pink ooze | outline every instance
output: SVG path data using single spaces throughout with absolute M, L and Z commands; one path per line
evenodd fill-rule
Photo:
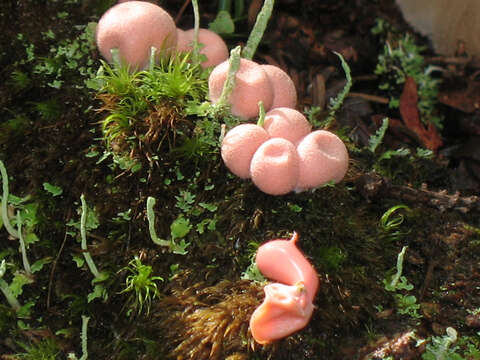
M 250 320 L 250 327 L 252 335 L 257 342 L 261 344 L 265 344 L 285 337 L 299 330 L 306 326 L 310 319 L 313 311 L 313 303 L 308 300 L 303 285 L 300 283 L 296 285 L 284 285 L 279 283 L 275 283 L 264 286 L 265 298 L 263 302 L 254 312 Z
M 318 276 L 313 268 L 296 246 L 298 236 L 295 232 L 290 240 L 283 239 L 270 241 L 260 247 L 257 253 L 256 258 L 258 268 L 265 276 L 283 283 L 270 284 L 264 287 L 265 295 L 264 301 L 254 312 L 250 320 L 250 329 L 255 340 L 261 344 L 267 343 L 287 336 L 301 329 L 307 325 L 313 312 L 313 300 L 318 288 Z

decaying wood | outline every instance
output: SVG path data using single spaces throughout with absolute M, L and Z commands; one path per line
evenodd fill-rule
M 425 184 L 419 189 L 408 186 L 395 185 L 385 178 L 374 172 L 369 172 L 357 178 L 355 182 L 357 191 L 367 199 L 371 200 L 377 198 L 386 196 L 400 199 L 403 201 L 411 203 L 420 203 L 427 206 L 435 208 L 441 211 L 451 210 L 458 211 L 462 213 L 467 213 L 471 211 L 480 211 L 480 197 L 475 195 L 469 196 L 460 196 L 459 192 L 452 194 L 448 194 L 446 190 L 436 192 L 428 190 Z

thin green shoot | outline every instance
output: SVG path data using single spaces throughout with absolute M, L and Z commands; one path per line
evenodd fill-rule
M 32 273 L 31 269 L 30 264 L 27 257 L 26 250 L 25 242 L 23 237 L 22 226 L 22 220 L 21 216 L 20 211 L 17 211 L 17 216 L 18 235 L 22 257 L 22 260 L 25 271 L 28 275 L 31 275 Z
M 233 90 L 235 86 L 235 77 L 238 70 L 240 66 L 240 56 L 241 48 L 242 47 L 238 46 L 231 50 L 229 60 L 229 67 L 227 77 L 224 84 L 221 94 L 217 102 L 214 107 L 217 114 L 222 114 L 228 106 L 228 99 Z
M 262 101 L 259 101 L 258 105 L 259 107 L 259 112 L 257 124 L 258 126 L 263 127 L 265 119 L 266 113 L 265 114 L 265 109 Z
M 3 223 L 7 231 L 12 237 L 17 238 L 19 237 L 17 231 L 13 227 L 10 222 L 8 215 L 7 206 L 8 202 L 9 190 L 8 179 L 8 175 L 4 164 L 0 159 L 0 173 L 2 180 L 2 185 L 3 189 L 1 205 L 1 214 Z
M 402 276 L 403 268 L 403 263 L 405 254 L 408 247 L 404 246 L 399 254 L 398 253 L 397 259 L 396 272 L 391 281 L 390 282 L 385 284 L 385 289 L 388 291 L 396 291 L 400 282 Z
M 87 336 L 89 317 L 84 315 L 82 315 L 82 326 L 81 337 L 82 355 L 80 359 L 81 360 L 87 360 L 88 358 L 88 343 L 87 345 L 88 340 Z
M 192 59 L 195 64 L 198 64 L 200 55 L 199 50 L 199 44 L 198 40 L 200 23 L 200 16 L 199 11 L 198 0 L 192 0 L 192 5 L 194 16 L 194 33 L 193 44 Z
M 389 118 L 384 118 L 380 127 L 376 132 L 375 135 L 370 136 L 368 148 L 373 154 L 377 148 L 382 142 L 389 125 Z
M 157 48 L 153 46 L 152 46 L 150 50 L 149 63 L 149 70 L 152 71 L 156 63 L 156 56 Z
M 82 315 L 82 321 L 81 338 L 82 356 L 78 359 L 76 355 L 73 353 L 69 353 L 67 359 L 69 360 L 87 360 L 88 358 L 88 337 L 87 339 L 88 323 L 90 318 L 88 316 Z
M 8 233 L 13 237 L 19 239 L 22 256 L 23 263 L 25 271 L 28 275 L 31 275 L 31 271 L 30 264 L 27 257 L 26 253 L 26 249 L 25 242 L 23 238 L 22 227 L 22 220 L 20 215 L 20 211 L 17 211 L 17 224 L 18 230 L 14 229 L 9 220 L 7 207 L 9 194 L 8 175 L 5 167 L 2 161 L 0 161 L 0 173 L 2 180 L 2 185 L 3 189 L 1 207 L 1 215 L 3 223 Z
M 383 281 L 385 290 L 391 292 L 395 292 L 394 297 L 396 304 L 398 313 L 404 315 L 408 315 L 415 319 L 419 319 L 423 316 L 417 312 L 420 308 L 420 307 L 415 296 L 406 294 L 396 293 L 401 290 L 411 291 L 414 287 L 402 274 L 404 257 L 408 246 L 404 246 L 398 255 L 397 260 L 396 272 L 389 282 L 388 278 Z
M 244 0 L 235 0 L 234 7 L 234 14 L 235 18 L 239 18 L 240 17 L 244 14 L 245 8 L 245 4 Z
M 234 17 L 238 19 L 239 18 L 243 15 L 245 9 L 245 5 L 244 0 L 234 0 Z M 230 0 L 219 0 L 218 5 L 218 13 L 224 12 L 230 15 L 232 8 L 232 1 Z
M 166 246 L 170 247 L 170 242 L 166 240 L 159 238 L 156 232 L 155 227 L 155 216 L 153 208 L 154 208 L 156 201 L 157 200 L 153 197 L 148 197 L 147 200 L 147 217 L 149 228 L 150 237 L 155 244 L 161 246 Z
M 218 5 L 218 11 L 225 11 L 230 12 L 231 10 L 231 0 L 219 0 Z
M 190 229 L 189 224 L 180 222 L 174 222 L 171 227 L 171 236 L 172 236 L 170 241 L 159 238 L 156 233 L 155 228 L 155 216 L 153 208 L 157 200 L 153 197 L 147 197 L 147 218 L 149 225 L 149 230 L 150 236 L 153 242 L 158 245 L 161 246 L 169 247 L 170 251 L 176 254 L 184 255 L 187 253 L 186 249 L 190 243 L 186 243 L 183 239 L 177 244 L 174 238 L 183 237 L 178 235 L 175 229 L 180 229 L 176 226 L 181 225 L 181 228 L 188 229 L 185 233 L 183 230 L 185 236 Z
M 352 86 L 353 82 L 351 75 L 351 70 L 347 63 L 341 54 L 337 52 L 334 52 L 339 58 L 341 62 L 341 65 L 345 73 L 346 79 L 346 83 L 344 87 L 340 93 L 335 98 L 330 100 L 329 114 L 325 122 L 327 129 L 335 119 L 336 114 L 342 105 Z
M 100 274 L 89 252 L 87 247 L 86 232 L 86 225 L 88 208 L 83 194 L 80 196 L 82 209 L 80 226 L 81 242 L 81 248 L 86 262 L 90 271 L 94 276 L 95 278 L 99 278 Z
M 7 282 L 3 279 L 3 275 L 5 274 L 6 270 L 6 263 L 4 258 L 0 264 L 0 290 L 1 290 L 10 306 L 16 311 L 20 310 L 21 306 L 21 305 L 17 299 L 12 292 Z
M 267 25 L 272 13 L 274 5 L 274 0 L 265 0 L 263 5 L 259 13 L 258 13 L 256 21 L 247 41 L 246 45 L 242 52 L 242 57 L 246 59 L 251 60 L 253 57 L 261 40 L 266 29 Z

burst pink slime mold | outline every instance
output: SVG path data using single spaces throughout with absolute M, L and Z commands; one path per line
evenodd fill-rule
M 288 140 L 281 138 L 271 138 L 262 144 L 253 155 L 250 166 L 250 173 L 252 181 L 261 191 L 271 195 L 282 195 L 291 192 L 296 186 L 298 177 L 299 165 L 298 155 L 294 145 Z
M 311 132 L 312 126 L 302 113 L 294 109 L 286 107 L 280 107 L 278 108 L 274 108 L 266 113 L 263 127 L 268 132 L 271 137 L 279 137 L 287 140 L 295 144 L 305 136 Z
M 312 132 L 303 138 L 297 145 L 297 151 L 299 158 L 299 176 L 296 191 L 302 191 L 306 189 L 315 188 L 320 186 L 330 181 L 339 182 L 345 175 L 348 168 L 349 157 L 345 144 L 334 134 L 328 131 L 322 130 L 318 130 Z
M 250 329 L 255 340 L 262 345 L 287 336 L 305 327 L 310 320 L 313 310 L 313 300 L 318 289 L 319 279 L 314 269 L 297 247 L 298 236 L 295 232 L 290 240 L 282 239 L 270 241 L 260 247 L 257 252 L 256 261 L 258 267 L 263 275 L 281 283 L 268 284 L 264 287 L 265 295 L 264 301 L 254 312 L 250 320 Z
M 295 108 L 297 104 L 297 94 L 296 90 L 295 85 L 289 75 L 277 66 L 266 64 L 268 65 L 261 65 L 261 66 L 268 76 L 273 88 L 273 101 L 270 109 L 281 107 Z
M 200 64 L 204 68 L 216 66 L 229 58 L 229 52 L 227 46 L 221 37 L 216 33 L 207 29 L 201 28 L 199 29 L 198 40 L 199 44 L 201 45 L 200 54 L 206 55 L 207 59 Z M 193 49 L 192 45 L 194 37 L 194 29 L 185 30 L 177 29 L 177 51 L 192 51 Z
M 230 171 L 239 177 L 245 179 L 250 178 L 250 165 L 254 154 L 260 146 L 269 139 L 269 136 L 265 129 L 255 124 L 242 124 L 233 128 L 227 133 L 222 142 L 221 149 L 221 155 L 224 162 Z
M 155 47 L 158 51 L 169 51 L 176 46 L 177 37 L 175 24 L 171 16 L 162 8 L 154 4 L 144 1 L 126 1 L 113 6 L 101 17 L 98 23 L 96 33 L 96 43 L 101 54 L 107 61 L 112 62 L 111 48 L 118 48 L 121 59 L 133 68 L 142 69 L 146 67 L 150 58 L 151 47 Z
M 231 110 L 232 114 L 243 119 L 248 119 L 258 116 L 259 112 L 259 108 L 258 104 L 261 100 L 265 109 L 270 109 L 273 101 L 273 91 L 271 83 L 266 73 L 260 65 L 250 60 L 240 58 L 240 65 L 235 77 L 235 86 L 228 100 L 231 105 Z M 209 77 L 208 83 L 209 87 L 209 96 L 212 103 L 216 103 L 220 97 L 227 77 L 229 66 L 228 60 L 221 63 L 214 68 Z

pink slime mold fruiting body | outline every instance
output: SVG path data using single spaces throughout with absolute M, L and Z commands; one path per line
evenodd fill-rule
M 250 166 L 250 173 L 252 181 L 261 191 L 271 195 L 283 195 L 292 191 L 295 187 L 297 182 L 299 165 L 298 156 L 294 145 L 287 140 L 280 138 L 271 138 L 262 144 L 253 155 Z
M 248 119 L 258 116 L 259 112 L 259 108 L 258 104 L 261 100 L 265 109 L 270 109 L 273 98 L 273 92 L 271 83 L 266 73 L 259 64 L 247 59 L 240 59 L 240 65 L 235 77 L 235 86 L 228 100 L 231 106 L 231 110 L 232 114 L 243 119 Z M 220 97 L 227 77 L 229 66 L 228 60 L 221 63 L 214 68 L 211 73 L 208 80 L 209 90 L 209 97 L 212 103 L 216 103 Z
M 328 131 L 322 130 L 316 130 L 304 137 L 297 145 L 297 150 L 300 164 L 298 181 L 296 191 L 302 191 L 306 189 L 316 188 L 330 181 L 338 182 L 343 179 L 348 168 L 349 157 L 347 149 L 343 141 L 334 134 Z
M 228 59 L 229 55 L 228 47 L 222 38 L 216 33 L 207 29 L 199 28 L 198 40 L 200 47 L 200 54 L 205 55 L 207 59 L 200 64 L 204 68 L 215 66 Z M 185 52 L 194 50 L 193 49 L 194 29 L 184 30 L 177 29 L 177 51 L 181 51 Z
M 265 344 L 285 337 L 305 327 L 310 320 L 313 310 L 313 303 L 308 301 L 302 284 L 292 285 L 286 285 L 275 283 L 264 286 L 265 297 L 264 301 L 254 312 L 250 320 L 250 327 L 252 335 L 257 342 L 261 344 Z
M 155 47 L 159 52 L 169 52 L 176 46 L 177 36 L 175 23 L 171 16 L 162 8 L 154 4 L 144 1 L 126 1 L 113 6 L 101 17 L 98 23 L 96 33 L 96 43 L 101 54 L 107 61 L 111 62 L 112 58 L 111 49 L 118 48 L 120 58 L 134 69 L 142 69 L 146 67 L 150 58 L 151 47 Z
M 263 127 L 265 128 L 272 138 L 277 137 L 283 138 L 295 144 L 304 137 L 311 132 L 312 127 L 304 115 L 300 112 L 294 109 L 286 107 L 281 107 L 277 108 L 274 108 L 266 113 Z
M 269 139 L 269 136 L 265 129 L 254 124 L 241 124 L 231 129 L 225 136 L 222 142 L 221 149 L 221 155 L 227 167 L 233 173 L 239 177 L 245 179 L 250 178 L 250 166 L 253 155 L 262 144 Z
M 318 276 L 312 265 L 308 261 L 296 245 L 299 237 L 295 231 L 291 239 L 283 239 L 273 240 L 266 243 L 259 247 L 256 256 L 256 263 L 261 273 L 268 278 L 289 285 L 294 285 L 300 282 L 304 284 L 306 291 L 308 300 L 312 302 L 317 291 L 318 287 Z
M 262 345 L 289 335 L 301 329 L 307 325 L 313 312 L 313 300 L 318 289 L 319 280 L 317 274 L 312 266 L 296 246 L 299 236 L 295 232 L 290 240 L 282 239 L 270 241 L 261 246 L 257 251 L 256 262 L 259 269 L 264 276 L 280 282 L 264 286 L 265 296 L 264 302 L 254 311 L 250 320 L 250 329 L 255 340 Z
M 287 73 L 280 68 L 276 66 L 266 64 L 268 65 L 260 65 L 267 74 L 270 81 L 272 85 L 273 91 L 273 101 L 271 107 L 273 109 L 278 107 L 282 107 L 295 108 L 297 104 L 297 94 L 295 85 L 293 81 Z

